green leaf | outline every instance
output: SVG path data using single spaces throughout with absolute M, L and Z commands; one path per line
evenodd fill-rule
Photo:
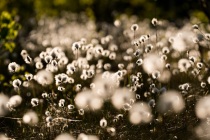
M 0 81 L 3 81 L 5 79 L 4 75 L 0 74 Z
M 14 52 L 13 51 L 15 47 L 15 43 L 13 42 L 8 42 L 4 44 L 4 48 L 10 52 Z

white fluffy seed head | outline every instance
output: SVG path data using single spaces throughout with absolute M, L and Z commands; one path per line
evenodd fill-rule
M 45 113 L 46 116 L 51 116 L 51 112 L 47 110 Z
M 52 117 L 51 116 L 47 116 L 46 118 L 46 122 L 52 122 Z
M 72 50 L 75 51 L 79 50 L 81 47 L 81 46 L 80 42 L 74 42 L 72 46 Z
M 108 50 L 103 50 L 102 54 L 104 57 L 108 57 L 110 53 L 110 51 Z
M 71 135 L 67 133 L 63 133 L 59 135 L 54 139 L 57 140 L 75 140 L 75 138 Z
M 152 74 L 152 78 L 155 79 L 159 78 L 161 75 L 159 71 L 157 70 L 155 70 Z
M 139 113 L 138 112 L 135 112 L 131 113 L 129 117 L 129 121 L 133 124 L 137 124 L 141 123 L 142 119 Z
M 130 103 L 131 98 L 133 100 L 135 100 L 135 94 L 132 92 L 127 88 L 120 88 L 115 91 L 113 96 L 111 97 L 111 101 L 113 105 L 116 109 L 122 109 L 126 103 Z
M 6 94 L 0 93 L 0 116 L 2 116 L 6 115 L 7 112 L 6 105 L 7 104 L 9 100 L 8 96 L 4 95 Z
M 22 101 L 22 97 L 19 95 L 15 95 L 11 97 L 10 96 L 9 102 L 8 102 L 11 107 L 16 107 L 20 105 Z
M 185 39 L 182 35 L 178 34 L 176 34 L 178 35 L 173 38 L 172 47 L 173 49 L 179 52 L 183 52 L 186 51 L 188 46 L 187 45 L 185 41 Z
M 22 58 L 24 59 L 28 56 L 28 52 L 26 50 L 22 50 L 20 54 L 21 54 Z
M 210 121 L 208 117 L 206 120 L 202 120 L 199 124 L 199 125 L 196 126 L 194 131 L 198 138 L 205 140 L 209 140 L 210 138 L 209 131 L 210 133 Z
M 38 69 L 42 69 L 43 67 L 43 65 L 41 61 L 37 61 L 39 62 L 36 62 L 35 67 Z
M 88 140 L 99 140 L 98 136 L 94 135 L 88 135 Z
M 109 56 L 110 61 L 111 60 L 115 60 L 116 58 L 116 53 L 115 52 L 111 52 Z
M 74 105 L 70 104 L 67 106 L 69 110 L 73 110 L 75 108 Z
M 67 67 L 67 74 L 69 75 L 73 74 L 76 70 L 76 67 L 72 64 L 68 64 Z
M 89 136 L 83 133 L 80 133 L 78 136 L 77 140 L 89 140 L 88 137 Z
M 65 74 L 65 73 L 62 73 L 55 75 L 55 79 L 56 85 L 58 85 L 63 84 L 68 82 L 68 77 L 69 79 L 68 75 Z
M 148 74 L 152 74 L 155 70 L 157 70 L 161 72 L 162 72 L 165 66 L 165 62 L 161 60 L 161 56 L 160 58 L 157 54 L 151 54 L 147 55 L 144 59 L 143 67 L 144 71 Z
M 202 69 L 204 65 L 202 64 L 204 63 L 198 62 L 196 65 L 198 69 Z
M 137 65 L 139 66 L 143 64 L 143 61 L 140 57 L 136 62 Z
M 106 99 L 110 98 L 113 94 L 113 92 L 118 86 L 118 81 L 116 75 L 112 73 L 106 72 L 105 71 L 102 75 L 100 74 L 101 75 L 96 75 L 95 79 L 93 81 L 94 85 L 92 91 L 93 89 L 93 94 L 95 94 L 100 97 L 106 100 Z
M 103 129 L 104 128 L 107 126 L 107 120 L 104 118 L 103 117 L 100 121 L 100 125 Z
M 33 79 L 33 75 L 31 74 L 25 74 L 25 78 L 29 81 Z
M 53 78 L 54 80 L 53 75 L 50 71 L 42 70 L 40 70 L 36 75 L 36 81 L 40 84 L 44 86 L 45 86 L 49 85 L 53 83 Z
M 139 27 L 137 24 L 133 24 L 131 27 L 132 32 L 133 31 L 137 31 Z
M 113 127 L 109 127 L 108 126 L 107 131 L 111 136 L 115 136 L 116 134 L 116 129 Z
M 67 64 L 69 60 L 66 56 L 63 56 L 63 58 L 62 56 L 58 62 L 58 66 L 60 67 L 64 67 L 66 64 L 67 66 Z
M 29 55 L 27 56 L 26 57 L 24 60 L 26 64 L 31 64 L 32 63 L 32 59 Z
M 98 110 L 102 108 L 103 104 L 103 99 L 98 96 L 92 95 L 92 96 L 89 102 L 89 107 L 93 110 Z
M 205 88 L 206 86 L 206 82 L 201 82 L 200 84 L 202 88 Z
M 50 63 L 52 61 L 53 57 L 50 55 L 48 55 L 44 57 L 44 59 L 46 63 Z
M 164 54 L 168 54 L 170 51 L 168 47 L 163 47 L 162 50 L 163 55 Z
M 183 58 L 179 60 L 178 63 L 178 67 L 180 71 L 180 72 L 184 72 L 188 71 L 188 70 L 191 66 L 191 64 L 189 60 L 184 58 Z
M 195 24 L 191 27 L 194 29 L 198 29 L 200 27 L 196 24 Z
M 18 72 L 20 68 L 20 67 L 16 62 L 11 62 L 13 63 L 9 63 L 8 68 L 9 72 L 13 72 L 11 73 Z
M 210 84 L 210 75 L 207 79 L 208 84 Z
M 158 110 L 162 113 L 164 113 L 170 111 L 177 113 L 181 112 L 185 107 L 185 103 L 183 98 L 181 94 L 177 91 L 173 90 L 168 90 L 170 91 L 167 91 L 161 95 L 160 95 L 158 103 Z
M 13 87 L 15 88 L 19 88 L 20 87 L 22 83 L 19 79 L 15 79 L 12 83 Z
M 49 95 L 45 92 L 43 93 L 42 94 L 42 98 L 47 98 L 48 96 Z
M 58 88 L 58 91 L 65 91 L 65 88 L 62 86 L 58 86 L 57 90 Z
M 158 20 L 155 18 L 153 18 L 151 22 L 153 26 L 156 26 L 158 24 Z
M 196 111 L 196 116 L 201 119 L 205 119 L 210 117 L 210 96 L 206 96 L 202 98 L 196 103 L 195 113 Z
M 79 115 L 84 115 L 85 112 L 84 109 L 79 109 L 78 111 Z
M 26 124 L 33 125 L 37 124 L 39 120 L 38 117 L 37 113 L 34 112 L 34 111 L 30 111 L 26 113 L 25 113 L 23 117 L 23 122 Z
M 168 70 L 164 70 L 161 74 L 161 75 L 158 79 L 159 82 L 164 83 L 168 83 L 170 81 L 171 77 L 171 72 Z
M 210 33 L 205 33 L 204 35 L 205 39 L 209 41 L 210 39 Z
M 72 77 L 68 77 L 67 81 L 69 81 L 67 82 L 71 84 L 74 83 L 74 79 Z
M 103 47 L 100 45 L 96 45 L 94 49 L 96 54 L 101 55 L 103 52 Z
M 99 96 L 95 94 L 91 94 L 93 93 L 89 90 L 85 91 L 83 91 L 77 94 L 75 98 L 75 103 L 78 108 L 87 109 L 85 108 L 90 107 L 91 110 L 99 110 L 103 105 L 103 99 Z
M 86 108 L 89 102 L 91 97 L 91 93 L 90 92 L 92 91 L 83 91 L 79 93 L 78 92 L 74 100 L 77 107 L 81 109 L 82 109 Z
M 39 105 L 39 99 L 37 98 L 32 98 L 31 101 L 31 105 L 34 107 Z
M 135 103 L 129 111 L 129 119 L 131 123 L 137 125 L 135 124 L 145 123 L 149 123 L 152 119 L 151 109 L 149 105 L 147 103 L 141 102 L 137 102 L 139 103 Z

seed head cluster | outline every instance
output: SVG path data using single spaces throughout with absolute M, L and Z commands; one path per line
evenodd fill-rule
M 166 21 L 152 18 L 151 23 L 147 20 L 139 22 L 137 18 L 123 16 L 116 20 L 107 30 L 102 29 L 99 34 L 96 30 L 96 25 L 94 22 L 84 19 L 79 23 L 75 21 L 70 21 L 66 14 L 63 18 L 51 20 L 50 18 L 42 19 L 38 22 L 38 28 L 31 31 L 27 42 L 23 43 L 23 47 L 20 56 L 23 61 L 19 63 L 8 60 L 7 66 L 8 72 L 11 77 L 10 83 L 5 86 L 11 87 L 11 91 L 8 95 L 4 93 L 0 93 L 0 116 L 10 115 L 13 117 L 22 116 L 17 120 L 21 126 L 33 129 L 34 133 L 42 133 L 43 137 L 47 139 L 51 134 L 54 140 L 73 140 L 124 139 L 138 139 L 135 135 L 141 136 L 141 138 L 150 139 L 150 136 L 154 136 L 163 130 L 168 133 L 175 129 L 192 128 L 195 133 L 199 136 L 206 134 L 206 130 L 210 130 L 208 123 L 210 124 L 210 100 L 209 96 L 210 80 L 209 66 L 210 62 L 209 56 L 210 56 L 209 44 L 210 36 L 207 32 L 202 34 L 202 40 L 198 31 L 206 31 L 196 24 L 192 25 L 188 23 L 181 28 L 177 28 L 173 25 Z M 129 128 L 131 134 L 123 132 Z M 188 123 L 188 119 L 194 124 L 192 125 Z M 46 129 L 46 132 L 40 132 Z M 135 129 L 138 133 L 134 133 Z

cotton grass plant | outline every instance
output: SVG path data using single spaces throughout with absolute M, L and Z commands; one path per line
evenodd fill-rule
M 185 139 L 208 138 L 209 136 L 206 130 L 209 129 L 209 87 L 210 82 L 209 67 L 209 35 L 205 29 L 197 25 L 192 25 L 187 23 L 181 28 L 177 28 L 165 20 L 161 20 L 154 18 L 150 20 L 139 21 L 136 17 L 129 18 L 123 15 L 108 27 L 110 32 L 101 31 L 97 33 L 95 24 L 91 21 L 85 23 L 86 19 L 79 19 L 80 23 L 71 20 L 71 16 L 64 15 L 62 18 L 50 19 L 52 18 L 41 19 L 37 28 L 32 31 L 26 42 L 22 42 L 23 48 L 19 55 L 23 62 L 19 63 L 8 60 L 8 72 L 11 76 L 10 82 L 11 94 L 1 93 L 0 106 L 1 107 L 0 114 L 3 118 L 11 119 L 16 124 L 15 133 L 9 131 L 7 135 L 18 139 L 20 136 L 24 139 L 43 139 L 68 140 L 73 139 L 84 140 L 88 139 L 92 140 L 105 139 Z

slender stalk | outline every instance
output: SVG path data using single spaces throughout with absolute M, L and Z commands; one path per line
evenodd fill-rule
M 22 118 L 16 118 L 8 117 L 0 116 L 0 118 L 3 118 L 15 120 L 22 120 Z

